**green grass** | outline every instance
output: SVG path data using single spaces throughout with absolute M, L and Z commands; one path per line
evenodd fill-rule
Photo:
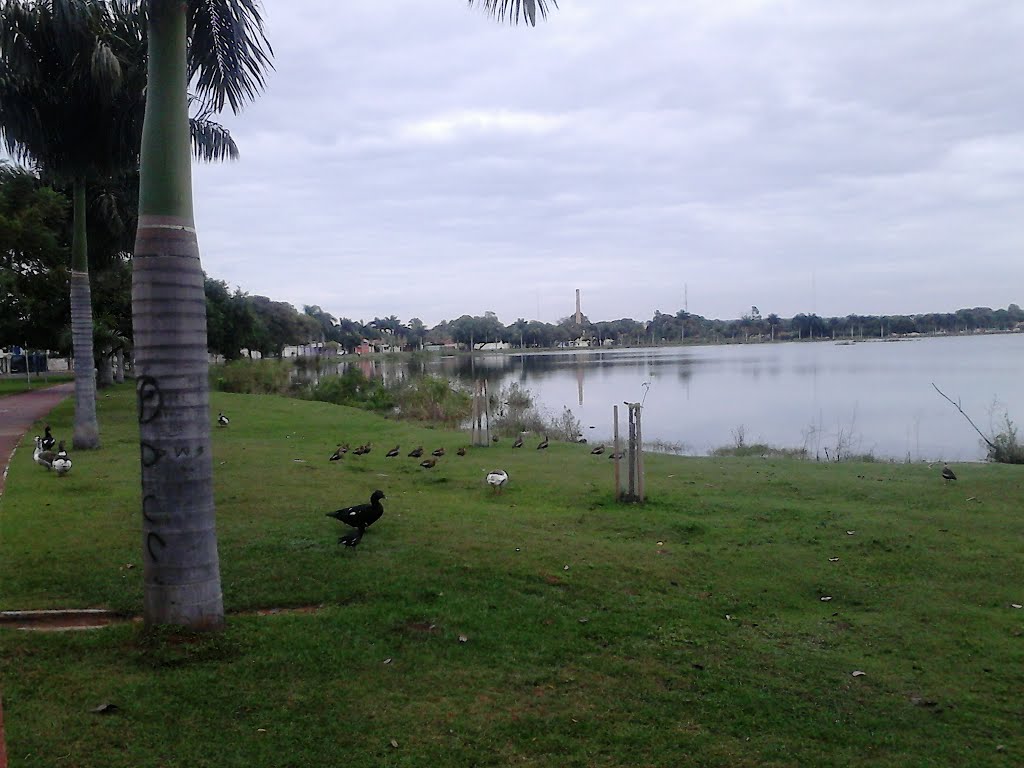
M 611 502 L 612 462 L 572 443 L 514 452 L 509 441 L 455 457 L 465 437 L 317 402 L 214 393 L 211 410 L 229 413 L 232 426 L 214 431 L 218 526 L 228 629 L 219 636 L 150 635 L 134 624 L 57 635 L 0 630 L 5 722 L 12 766 L 951 766 L 1020 765 L 1024 760 L 1024 612 L 1010 606 L 1024 601 L 1024 475 L 1020 466 L 957 465 L 958 483 L 947 488 L 927 466 L 647 456 L 647 505 L 622 507 Z M 100 396 L 103 451 L 75 454 L 72 474 L 61 480 L 31 464 L 26 444 L 18 451 L 0 506 L 0 608 L 98 607 L 136 612 L 142 597 L 140 539 L 134 391 L 120 386 Z M 354 552 L 337 548 L 338 524 L 323 513 L 365 499 L 378 486 L 388 494 L 385 514 Z M 427 472 L 403 455 L 417 444 L 449 451 L 436 469 Z M 336 442 L 374 442 L 371 455 L 326 462 Z M 497 466 L 512 476 L 506 493 L 495 497 L 482 485 L 485 472 Z M 49 417 L 57 437 L 70 432 L 70 401 Z M 315 605 L 315 611 L 257 615 L 257 608 Z M 120 708 L 107 716 L 89 712 L 104 701 Z M 403 458 L 383 458 L 396 442 Z
M 0 379 L 0 396 L 15 394 L 34 389 L 51 386 L 62 382 L 73 381 L 73 374 L 47 374 L 45 379 L 39 374 L 32 374 L 31 382 L 26 382 L 24 375 L 12 377 L 5 376 Z

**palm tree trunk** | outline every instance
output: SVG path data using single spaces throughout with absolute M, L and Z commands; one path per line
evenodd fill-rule
M 191 189 L 191 163 L 186 92 L 186 3 L 182 0 L 152 0 L 149 15 L 148 91 L 142 143 L 139 218 L 133 266 L 132 295 L 142 479 L 142 537 L 145 587 L 144 614 L 147 625 L 172 624 L 198 629 L 219 629 L 224 622 L 213 496 L 204 282 L 193 216 Z
M 76 179 L 73 186 L 73 216 L 72 269 L 70 285 L 70 297 L 72 321 L 72 341 L 74 361 L 75 410 L 72 445 L 75 450 L 95 449 L 100 447 L 99 431 L 96 413 L 96 385 L 93 349 L 93 330 L 91 294 L 89 281 L 86 228 L 86 190 L 84 180 Z

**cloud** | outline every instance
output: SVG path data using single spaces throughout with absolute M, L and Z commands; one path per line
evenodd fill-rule
M 425 322 L 492 309 L 506 322 L 521 316 L 555 320 L 573 310 L 574 288 L 583 287 L 585 308 L 591 318 L 650 317 L 655 309 L 676 311 L 687 285 L 691 310 L 710 316 L 737 316 L 752 305 L 787 316 L 814 307 L 824 314 L 946 310 L 966 305 L 1006 305 L 1024 280 L 1023 241 L 1014 224 L 1024 188 L 1020 39 L 1024 38 L 1024 7 L 953 0 L 829 4 L 804 0 L 590 2 L 564 5 L 535 29 L 497 24 L 458 0 L 345 5 L 312 0 L 306 14 L 268 8 L 268 32 L 277 54 L 268 92 L 239 117 L 224 117 L 244 153 L 237 164 L 195 167 L 197 218 L 207 271 L 253 293 L 322 306 L 337 315 L 420 316 Z

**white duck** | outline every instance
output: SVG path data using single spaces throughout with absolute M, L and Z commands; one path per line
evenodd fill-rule
M 501 490 L 508 480 L 509 476 L 507 472 L 503 470 L 493 470 L 487 474 L 486 481 L 492 488 L 496 492 Z
M 71 470 L 72 466 L 72 462 L 65 448 L 64 441 L 60 441 L 57 453 L 51 464 L 52 468 L 59 476 L 63 476 Z

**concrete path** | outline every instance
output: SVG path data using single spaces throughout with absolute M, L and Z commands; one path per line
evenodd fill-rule
M 17 394 L 0 397 L 0 462 L 3 468 L 0 478 L 0 496 L 2 496 L 8 469 L 14 453 L 24 434 L 36 420 L 44 418 L 54 407 L 74 392 L 74 382 L 66 382 L 50 387 L 36 389 Z

